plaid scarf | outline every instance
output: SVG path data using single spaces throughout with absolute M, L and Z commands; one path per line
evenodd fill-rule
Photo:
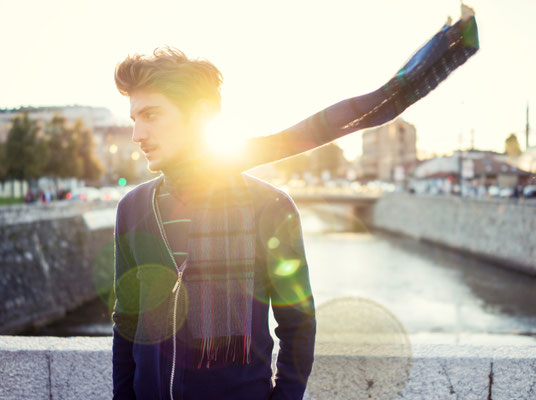
M 180 215 L 191 219 L 187 232 L 187 255 L 182 266 L 185 272 L 183 277 L 188 301 L 186 317 L 189 332 L 194 341 L 195 363 L 199 369 L 205 360 L 207 368 L 215 360 L 250 362 L 251 327 L 253 286 L 256 246 L 255 209 L 243 176 L 236 174 L 208 178 L 191 174 L 184 174 L 185 169 L 181 169 L 181 177 L 175 176 L 172 184 L 166 176 L 161 186 L 161 194 L 171 193 L 172 198 L 166 197 L 169 206 L 186 208 L 186 214 Z M 167 238 L 172 245 L 182 238 Z M 181 199 L 185 204 L 178 204 Z
M 179 192 L 182 184 L 188 185 L 194 207 L 191 226 L 188 236 L 188 251 L 186 280 L 189 300 L 188 325 L 197 345 L 197 364 L 199 369 L 204 359 L 208 368 L 211 361 L 223 357 L 225 361 L 249 363 L 250 357 L 253 285 L 255 256 L 255 225 L 254 210 L 241 172 L 256 166 L 290 157 L 323 145 L 349 133 L 388 122 L 431 91 L 453 71 L 475 53 L 479 47 L 476 21 L 473 15 L 468 15 L 451 26 L 448 22 L 422 47 L 410 59 L 385 85 L 371 93 L 341 101 L 313 115 L 292 127 L 273 135 L 257 137 L 248 140 L 244 154 L 229 160 L 212 153 L 199 154 L 196 158 L 180 162 L 174 172 L 173 182 Z

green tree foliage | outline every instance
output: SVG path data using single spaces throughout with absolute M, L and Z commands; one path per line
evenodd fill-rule
M 3 182 L 7 180 L 7 164 L 5 150 L 5 143 L 0 143 L 0 182 Z
M 118 178 L 125 178 L 128 184 L 139 181 L 139 176 L 137 166 L 137 162 L 133 160 L 129 157 L 124 156 L 118 156 L 118 162 L 116 167 L 113 171 L 116 182 Z
M 323 170 L 329 171 L 332 177 L 337 176 L 340 167 L 343 166 L 345 160 L 343 154 L 343 150 L 336 144 L 332 142 L 316 149 L 311 152 L 311 171 L 319 176 Z
M 336 143 L 329 143 L 318 148 L 274 163 L 274 165 L 279 172 L 288 180 L 293 173 L 297 173 L 301 174 L 306 171 L 309 171 L 320 177 L 323 170 L 328 170 L 332 176 L 336 176 L 339 170 L 344 164 L 345 160 L 343 155 L 343 151 Z
M 309 170 L 310 163 L 309 158 L 309 152 L 305 152 L 298 155 L 293 156 L 274 163 L 274 166 L 278 172 L 282 174 L 287 181 L 293 173 L 302 173 Z
M 505 152 L 508 156 L 512 157 L 516 157 L 520 155 L 521 151 L 519 143 L 517 137 L 514 133 L 511 133 L 507 138 L 505 141 Z
M 80 138 L 77 132 L 66 125 L 66 119 L 62 116 L 57 114 L 45 125 L 45 134 L 49 155 L 45 170 L 46 175 L 57 178 L 79 177 L 82 172 L 82 163 L 78 153 L 80 145 Z
M 39 127 L 36 121 L 29 118 L 28 113 L 25 112 L 18 115 L 11 120 L 11 125 L 5 145 L 5 174 L 7 178 L 21 180 L 29 180 L 38 178 L 41 174 L 46 161 L 46 154 L 45 145 L 42 139 L 38 137 Z
M 78 157 L 81 163 L 81 168 L 80 173 L 78 176 L 80 179 L 92 181 L 99 179 L 103 173 L 103 167 L 99 159 L 96 157 L 94 152 L 95 146 L 92 133 L 89 129 L 85 127 L 82 121 L 79 119 L 74 122 L 73 130 L 75 135 L 78 139 Z
M 30 118 L 27 112 L 23 112 L 12 119 L 6 142 L 0 145 L 0 182 L 10 179 L 22 180 L 31 182 L 39 177 L 46 176 L 57 178 L 68 178 L 73 177 L 88 180 L 96 180 L 103 174 L 103 168 L 100 162 L 96 157 L 94 151 L 95 146 L 91 130 L 85 127 L 81 120 L 77 120 L 72 127 L 67 126 L 65 117 L 57 114 L 46 124 L 42 136 L 37 121 Z

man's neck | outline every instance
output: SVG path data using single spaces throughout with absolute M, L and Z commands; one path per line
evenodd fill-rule
M 186 162 L 175 163 L 174 165 L 164 168 L 160 171 L 164 174 L 164 184 L 169 188 L 167 189 L 175 190 L 179 193 L 189 192 L 190 193 L 201 192 L 206 188 L 208 183 L 206 178 L 203 178 L 203 171 L 200 159 L 195 160 L 191 159 Z

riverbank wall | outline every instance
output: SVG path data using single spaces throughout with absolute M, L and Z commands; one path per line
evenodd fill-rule
M 112 288 L 113 278 L 113 225 L 116 205 L 104 202 L 85 203 L 57 202 L 45 205 L 28 204 L 1 207 L 0 213 L 0 334 L 10 334 L 40 326 L 61 318 L 68 312 Z
M 404 193 L 391 193 L 381 197 L 360 215 L 366 225 L 371 228 L 409 236 L 419 240 L 431 242 L 499 264 L 507 268 L 532 275 L 536 275 L 536 202 L 532 200 L 481 199 L 450 196 L 429 196 Z

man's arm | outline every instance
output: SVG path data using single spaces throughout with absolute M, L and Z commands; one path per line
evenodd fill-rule
M 300 217 L 295 205 L 291 198 L 282 195 L 274 208 L 277 212 L 274 222 L 273 236 L 268 239 L 267 252 L 268 274 L 271 282 L 270 295 L 274 316 L 278 325 L 275 329 L 280 348 L 277 359 L 275 377 L 275 386 L 271 396 L 271 400 L 302 400 L 308 378 L 312 369 L 316 327 L 314 300 L 310 286 L 308 268 L 304 247 Z
M 137 278 L 135 265 L 125 248 L 127 235 L 120 233 L 119 224 L 121 212 L 121 202 L 118 206 L 114 236 L 114 258 L 115 262 L 114 273 L 114 285 L 115 303 L 112 315 L 113 325 L 113 344 L 112 351 L 113 373 L 113 400 L 135 400 L 135 394 L 133 390 L 133 379 L 136 366 L 132 354 L 132 350 L 137 324 L 138 314 L 139 282 Z
M 406 109 L 432 91 L 455 70 L 464 63 L 479 49 L 478 31 L 474 15 L 467 13 L 452 26 L 445 25 L 411 57 L 397 73 L 378 89 L 366 94 L 344 99 L 308 117 L 294 125 L 277 133 L 245 139 L 243 152 L 234 158 L 222 157 L 209 149 L 194 162 L 212 171 L 232 170 L 245 171 L 261 165 L 291 157 L 324 145 L 355 131 L 381 125 L 394 119 Z

